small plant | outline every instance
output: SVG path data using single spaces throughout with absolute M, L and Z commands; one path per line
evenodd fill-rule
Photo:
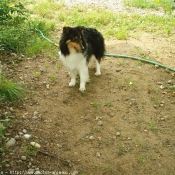
M 41 72 L 39 71 L 37 71 L 33 73 L 33 75 L 35 78 L 39 78 L 41 76 Z
M 154 132 L 155 133 L 157 133 L 157 129 L 156 125 L 154 121 L 152 121 L 148 123 L 148 129 Z
M 10 120 L 7 116 L 5 120 L 4 120 L 6 127 L 9 127 L 9 122 Z
M 0 75 L 0 97 L 3 99 L 11 101 L 20 100 L 22 100 L 24 97 L 26 93 L 22 83 L 17 83 L 11 80 L 7 80 L 5 77 Z
M 3 135 L 4 127 L 2 123 L 0 123 L 0 143 L 2 141 Z
M 106 106 L 111 107 L 112 107 L 112 102 L 108 101 L 110 102 L 106 102 Z
M 57 63 L 56 66 L 57 70 L 60 70 L 63 66 L 63 64 L 61 63 Z
M 137 161 L 142 164 L 146 161 L 145 157 L 141 156 L 139 157 L 137 157 Z
M 105 141 L 105 144 L 108 145 L 111 143 L 111 139 L 109 138 L 108 137 Z
M 94 102 L 93 105 L 94 108 L 98 109 L 100 106 L 101 105 L 97 102 Z
M 94 126 L 93 129 L 94 132 L 100 132 L 101 131 L 101 127 L 97 126 Z
M 56 80 L 56 76 L 52 74 L 50 74 L 48 78 L 53 82 L 57 81 Z
M 27 155 L 32 156 L 36 156 L 37 154 L 37 148 L 36 147 L 31 145 L 26 145 L 28 146 L 23 146 L 24 149 Z

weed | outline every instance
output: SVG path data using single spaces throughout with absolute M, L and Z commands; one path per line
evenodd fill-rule
M 101 127 L 97 126 L 94 126 L 93 129 L 94 132 L 100 132 L 101 131 Z
M 145 157 L 141 156 L 139 157 L 137 157 L 137 161 L 142 164 L 146 161 Z
M 39 78 L 41 76 L 41 72 L 39 71 L 37 71 L 33 73 L 33 75 L 35 78 Z
M 152 156 L 149 156 L 149 159 L 152 161 L 156 161 L 156 157 Z
M 11 101 L 20 100 L 22 100 L 25 96 L 26 93 L 22 83 L 17 83 L 11 80 L 7 80 L 4 76 L 0 76 L 0 97 L 3 99 Z
M 7 116 L 5 120 L 4 120 L 6 127 L 9 127 L 9 122 L 10 120 Z
M 105 141 L 105 144 L 108 145 L 111 143 L 111 139 L 109 138 L 108 137 Z
M 0 123 L 0 142 L 2 140 L 3 136 L 4 127 L 2 123 Z
M 61 63 L 56 63 L 56 67 L 58 71 L 59 70 L 63 67 L 63 64 Z
M 112 105 L 113 107 L 112 102 L 108 101 L 110 102 L 106 102 L 105 106 L 112 107 Z
M 53 82 L 57 81 L 56 80 L 56 76 L 52 74 L 50 74 L 48 78 Z
M 36 156 L 37 154 L 37 148 L 33 146 L 29 145 L 25 146 L 23 146 L 23 148 L 25 151 L 27 155 L 32 156 Z
M 171 92 L 175 92 L 175 85 L 171 86 L 169 88 Z
M 93 105 L 94 108 L 98 109 L 100 106 L 101 105 L 97 102 L 94 102 Z
M 157 133 L 157 129 L 156 125 L 154 121 L 152 121 L 148 123 L 148 129 L 155 133 Z

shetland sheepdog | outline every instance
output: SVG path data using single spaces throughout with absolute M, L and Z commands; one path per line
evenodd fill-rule
M 100 62 L 104 54 L 105 50 L 104 38 L 103 37 L 101 33 L 94 28 L 87 28 L 82 26 L 79 26 L 75 27 L 63 27 L 61 38 L 59 42 L 59 47 L 60 49 L 59 54 L 60 58 L 65 66 L 69 69 L 71 80 L 69 84 L 69 86 L 75 86 L 76 82 L 76 78 L 79 73 L 80 79 L 80 86 L 79 90 L 82 91 L 86 90 L 85 84 L 89 81 L 89 79 L 88 64 L 91 59 L 96 61 L 96 71 L 95 75 L 97 76 L 101 75 L 100 64 Z

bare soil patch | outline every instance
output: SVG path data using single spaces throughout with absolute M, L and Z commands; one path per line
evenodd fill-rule
M 7 138 L 14 138 L 18 135 L 15 146 L 11 148 L 5 158 L 6 162 L 2 170 L 3 172 L 16 171 L 34 172 L 39 171 L 43 174 L 47 172 L 49 174 L 57 173 L 99 175 L 103 174 L 110 175 L 127 175 L 156 174 L 167 175 L 175 174 L 175 169 L 174 165 L 175 157 L 175 138 L 174 134 L 175 128 L 175 93 L 174 89 L 175 83 L 175 73 L 161 68 L 156 68 L 152 65 L 129 59 L 105 57 L 102 63 L 102 75 L 98 77 L 94 76 L 95 70 L 92 64 L 89 69 L 91 82 L 86 85 L 87 91 L 82 94 L 78 89 L 78 85 L 72 88 L 68 87 L 69 77 L 66 69 L 59 60 L 57 55 L 50 57 L 43 55 L 39 55 L 35 58 L 25 58 L 17 64 L 12 63 L 8 66 L 13 68 L 13 77 L 19 80 L 22 80 L 29 85 L 31 92 L 31 96 L 18 106 L 12 106 L 13 109 L 1 107 L 1 111 L 2 119 L 7 113 L 11 120 L 11 127 L 8 131 Z M 123 54 L 141 57 L 145 56 L 150 59 L 155 60 L 172 67 L 175 65 L 175 53 L 173 49 L 175 45 L 172 41 L 163 37 L 155 38 L 147 33 L 143 33 L 139 39 L 135 39 L 131 38 L 126 41 L 111 40 L 106 41 L 107 53 Z M 37 152 L 28 148 L 32 140 L 38 143 L 42 146 Z M 30 139 L 24 139 L 25 132 L 32 135 Z M 22 155 L 26 157 L 26 161 L 21 159 Z M 40 75 L 36 74 L 40 71 Z

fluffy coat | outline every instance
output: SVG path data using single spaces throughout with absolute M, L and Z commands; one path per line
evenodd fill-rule
M 80 26 L 76 26 L 78 27 L 63 27 L 63 31 L 59 43 L 60 53 L 59 51 L 60 58 L 64 64 L 69 70 L 71 79 L 69 86 L 75 86 L 76 82 L 76 78 L 79 73 L 80 77 L 80 86 L 79 90 L 83 92 L 86 88 L 85 89 L 86 82 L 88 82 L 89 81 L 88 64 L 91 58 L 92 59 L 96 61 L 96 71 L 95 76 L 101 75 L 100 64 L 100 62 L 104 54 L 105 50 L 104 38 L 103 38 L 102 34 L 95 29 L 93 28 L 87 28 Z

